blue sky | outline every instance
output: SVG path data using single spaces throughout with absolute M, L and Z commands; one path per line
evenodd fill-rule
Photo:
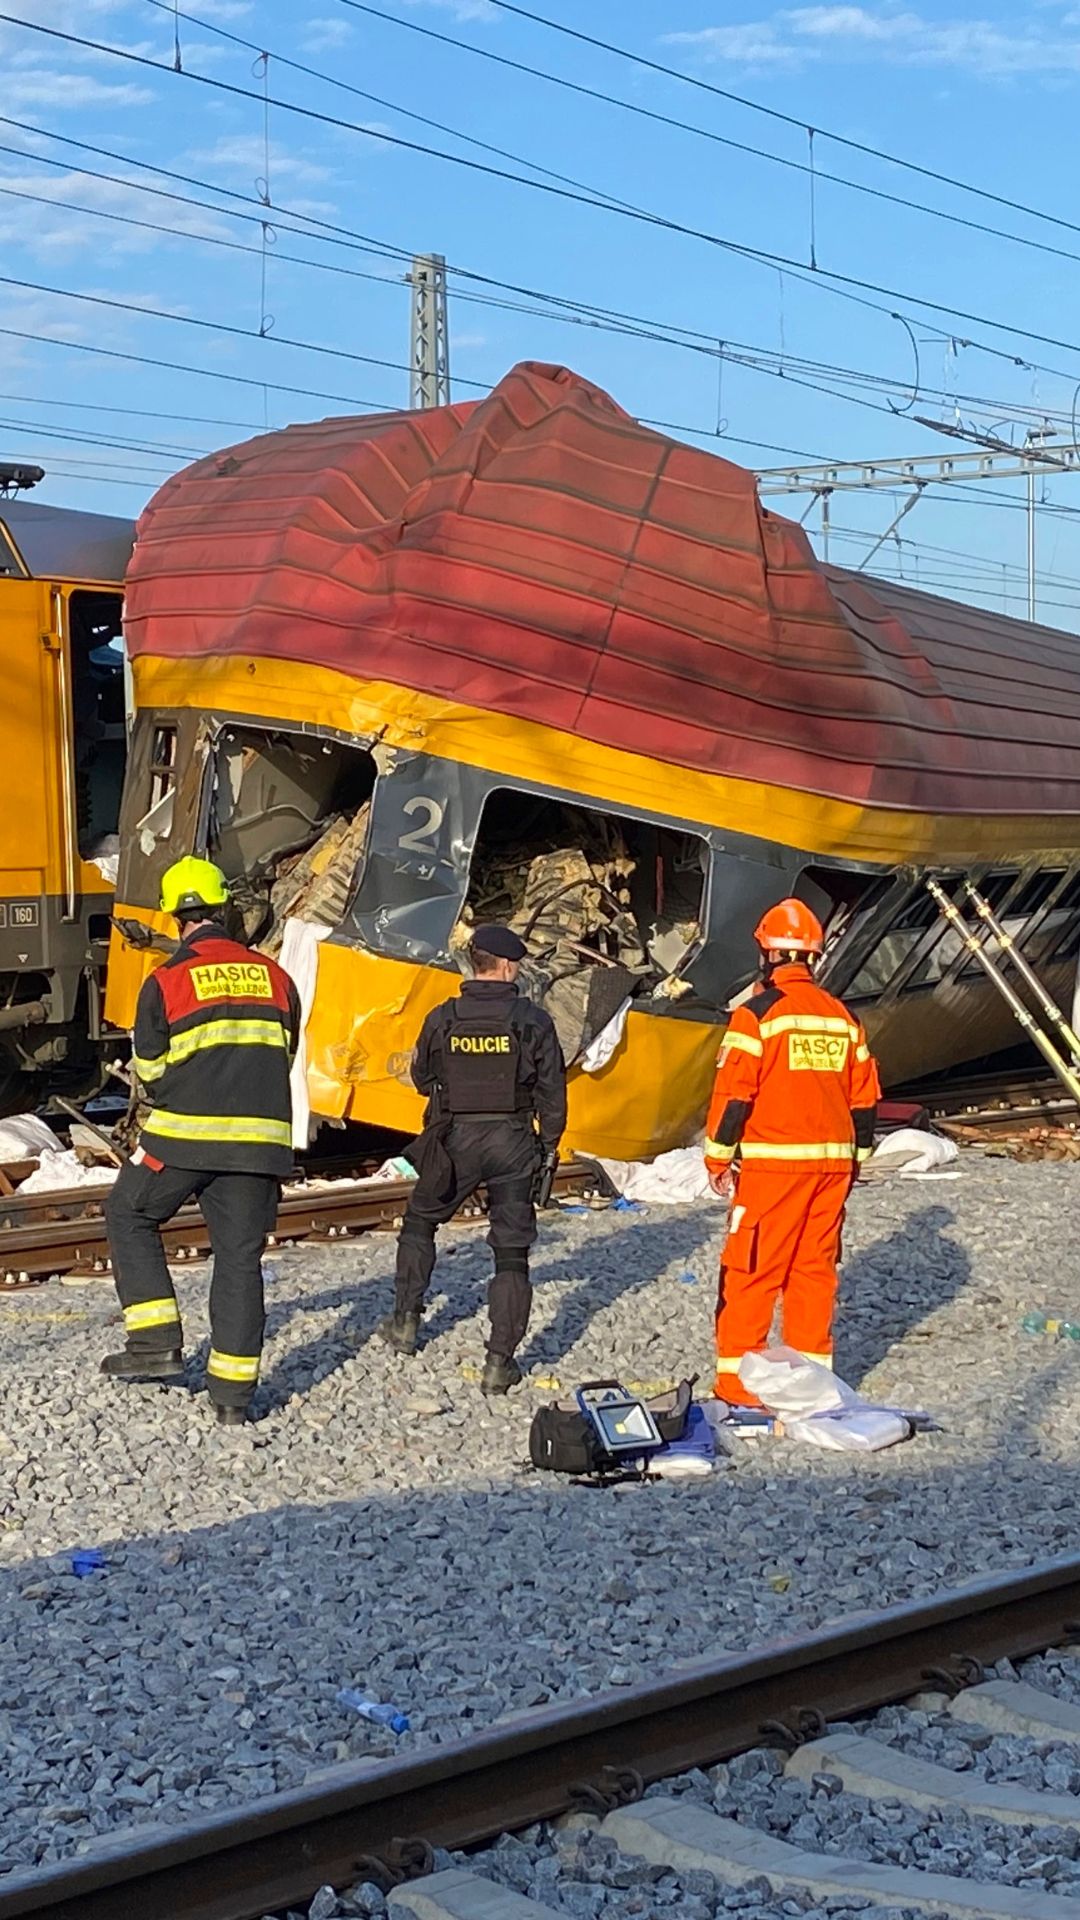
M 454 267 L 504 284 L 452 279 L 451 360 L 455 398 L 480 391 L 520 357 L 564 361 L 605 386 L 634 414 L 700 431 L 700 442 L 759 468 L 789 457 L 856 460 L 962 449 L 912 416 L 1017 441 L 1044 418 L 1070 441 L 1080 373 L 1080 240 L 1073 117 L 1080 98 L 1080 8 L 1065 1 L 775 6 L 719 0 L 533 0 L 535 10 L 795 120 L 796 126 L 571 39 L 483 0 L 379 0 L 384 20 L 337 0 L 179 0 L 181 18 L 159 0 L 3 0 L 4 12 L 165 63 L 162 72 L 0 21 L 0 271 L 6 279 L 0 329 L 0 458 L 36 458 L 50 473 L 35 498 L 133 515 L 173 466 L 264 426 L 407 399 L 408 302 L 403 263 L 411 252 L 441 251 Z M 1025 608 L 1023 483 L 1014 479 L 978 493 L 929 489 L 873 564 L 927 586 L 1022 614 Z M 1040 482 L 1039 609 L 1057 625 L 1080 624 L 1080 474 Z M 433 158 L 394 142 L 411 141 L 541 179 L 552 175 L 713 237 L 699 240 Z M 906 496 L 834 495 L 832 558 L 857 566 Z M 836 143 L 836 133 L 1079 225 L 1035 219 Z M 551 313 L 549 295 L 636 317 L 670 337 L 564 324 Z M 1041 243 L 1023 246 L 839 184 L 834 176 Z M 704 131 L 672 127 L 554 86 L 539 69 Z M 228 93 L 230 85 L 355 124 L 349 129 Z M 888 290 L 841 298 L 827 271 Z M 800 263 L 786 271 L 733 250 L 742 246 Z M 528 70 L 510 71 L 466 49 L 499 54 Z M 65 145 L 58 136 L 110 150 L 111 160 Z M 920 295 L 978 318 L 928 311 Z M 151 169 L 168 168 L 203 184 L 183 186 Z M 160 360 L 157 367 L 79 349 Z

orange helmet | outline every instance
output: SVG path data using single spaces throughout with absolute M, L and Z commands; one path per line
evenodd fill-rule
M 755 930 L 754 939 L 765 952 L 793 952 L 822 954 L 824 946 L 824 933 L 822 925 L 813 912 L 799 899 L 788 897 L 766 911 Z

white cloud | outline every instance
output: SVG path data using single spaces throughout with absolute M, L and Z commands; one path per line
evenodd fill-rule
M 300 43 L 303 50 L 312 53 L 319 53 L 342 46 L 351 38 L 352 30 L 350 24 L 343 18 L 313 18 L 307 22 L 304 36 Z
M 408 5 L 428 5 L 451 13 L 458 21 L 472 21 L 495 22 L 499 17 L 494 7 L 489 4 L 487 0 L 405 0 Z
M 665 35 L 666 42 L 696 48 L 709 60 L 753 66 L 797 66 L 816 60 L 853 63 L 876 61 L 902 65 L 946 68 L 984 78 L 1001 78 L 1024 74 L 1059 75 L 1080 72 L 1080 33 L 1069 30 L 1080 26 L 1080 10 L 1074 9 L 1053 21 L 1046 12 L 1012 27 L 985 18 L 951 19 L 859 5 L 811 5 L 785 8 L 759 20 Z
M 670 33 L 662 37 L 668 43 L 697 47 L 711 60 L 756 67 L 770 65 L 800 65 L 806 57 L 805 50 L 785 41 L 772 23 L 766 22 L 709 28 L 693 32 Z
M 250 16 L 254 10 L 253 0 L 199 0 L 198 12 L 203 18 L 222 24 L 235 21 Z
M 55 109 L 87 107 L 122 107 L 148 104 L 155 97 L 152 91 L 138 84 L 123 83 L 115 85 L 101 81 L 84 72 L 69 72 L 40 67 L 18 69 L 9 73 L 2 92 L 5 105 L 16 112 L 39 107 Z
M 247 184 L 266 175 L 267 157 L 262 136 L 253 133 L 223 136 L 209 148 L 192 151 L 187 157 L 194 164 L 243 175 Z M 332 176 L 329 168 L 308 158 L 303 151 L 290 149 L 272 141 L 270 145 L 269 164 L 271 185 L 282 180 L 308 184 L 323 183 Z
M 76 171 L 45 175 L 8 166 L 0 175 L 0 244 L 19 245 L 37 259 L 55 259 L 89 251 L 95 258 L 156 252 L 170 243 L 170 237 L 140 227 L 95 217 L 93 209 L 142 221 L 167 223 L 180 236 L 244 239 L 236 224 L 197 209 L 174 205 L 163 208 L 140 192 L 138 181 L 105 181 Z M 29 200 L 17 197 L 24 194 L 35 196 Z

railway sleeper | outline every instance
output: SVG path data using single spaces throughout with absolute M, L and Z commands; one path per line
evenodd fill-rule
M 1039 1890 L 983 1883 L 951 1876 L 808 1852 L 755 1829 L 677 1799 L 655 1798 L 608 1815 L 599 1830 L 627 1855 L 670 1868 L 681 1876 L 693 1871 L 706 1871 L 727 1887 L 747 1887 L 767 1879 L 779 1900 L 788 1890 L 809 1892 L 820 1900 L 850 1899 L 854 1903 L 914 1910 L 948 1920 L 1080 1920 L 1080 1903 Z M 453 1920 L 470 1920 L 459 1907 Z M 435 1920 L 434 1909 L 423 1920 Z

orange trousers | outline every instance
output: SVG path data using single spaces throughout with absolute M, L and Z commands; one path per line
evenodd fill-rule
M 852 1178 L 850 1169 L 791 1173 L 744 1165 L 738 1174 L 727 1241 L 722 1253 L 716 1320 L 717 1369 L 715 1394 L 733 1404 L 757 1407 L 762 1403 L 740 1383 L 738 1365 L 745 1353 L 767 1346 L 777 1298 L 782 1297 L 784 1343 L 829 1366 L 832 1362 L 832 1323 L 838 1282 L 837 1265 L 843 1216 Z

